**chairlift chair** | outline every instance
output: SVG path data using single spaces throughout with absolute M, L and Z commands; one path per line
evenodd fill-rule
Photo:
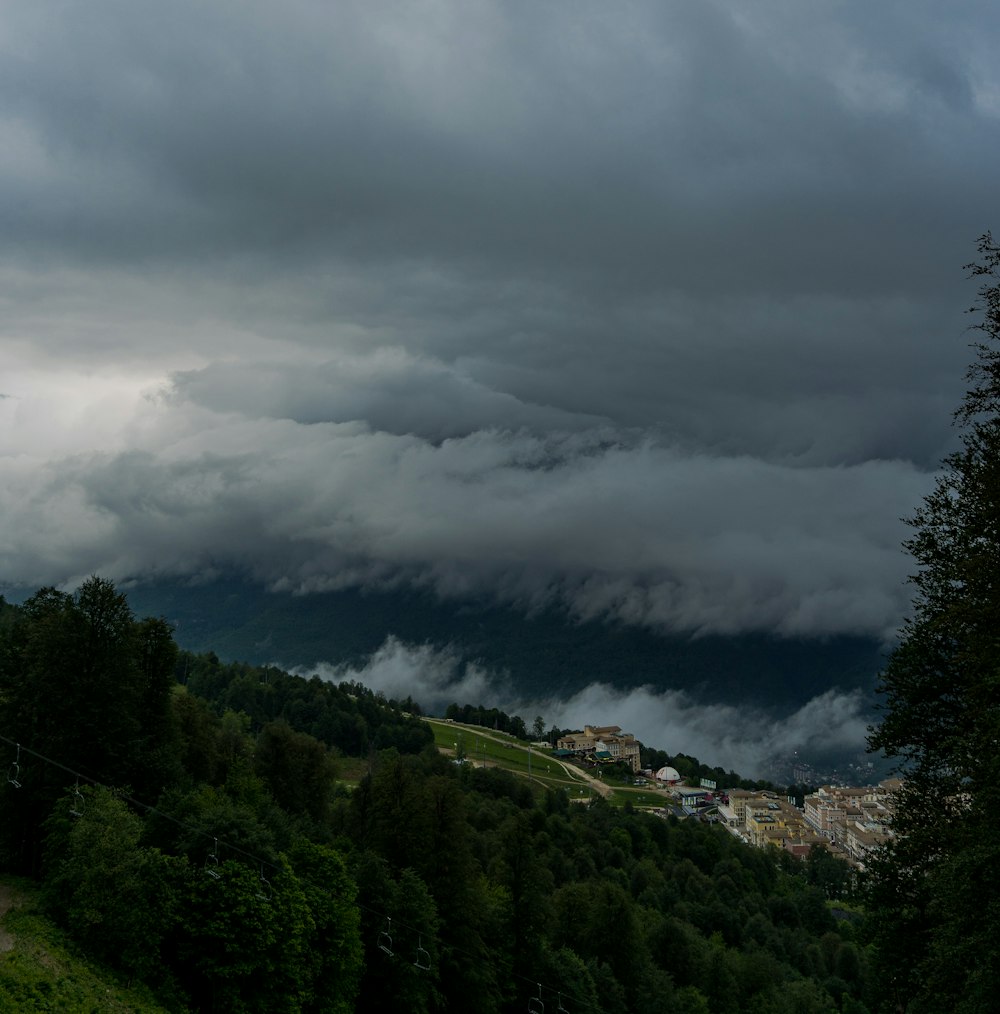
M 428 951 L 422 947 L 422 937 L 418 935 L 418 945 L 414 962 L 413 963 L 415 967 L 421 970 L 430 970 L 430 956 Z
M 72 816 L 80 818 L 83 815 L 85 804 L 84 798 L 81 793 L 79 787 L 78 779 L 73 792 L 73 797 L 70 803 L 69 812 Z
M 219 869 L 218 844 L 218 839 L 215 837 L 213 852 L 207 857 L 204 868 L 206 873 L 212 878 L 217 880 L 221 879 L 221 873 Z
M 530 997 L 528 1004 L 528 1010 L 529 1014 L 544 1014 L 544 1004 L 541 998 L 542 988 L 540 982 L 538 985 L 539 993 L 537 997 Z
M 257 900 L 270 901 L 273 896 L 273 890 L 270 883 L 264 874 L 264 869 L 262 865 L 260 872 L 258 887 L 256 894 Z
M 7 777 L 8 782 L 15 788 L 22 788 L 19 778 L 20 773 L 19 768 L 20 748 L 20 744 L 16 744 L 17 751 L 15 760 L 10 766 L 8 770 Z
M 387 917 L 386 924 L 386 928 L 381 931 L 377 940 L 377 947 L 390 956 L 394 955 L 391 933 L 391 917 Z

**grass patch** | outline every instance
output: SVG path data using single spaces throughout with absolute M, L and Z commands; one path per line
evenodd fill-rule
M 365 758 L 345 757 L 338 757 L 336 762 L 339 776 L 338 781 L 344 783 L 352 788 L 357 785 L 368 772 L 369 768 L 369 760 Z
M 525 779 L 529 777 L 535 785 L 556 790 L 565 789 L 572 798 L 578 798 L 582 787 L 585 795 L 592 791 L 582 771 L 572 765 L 567 768 L 553 758 L 546 749 L 529 748 L 527 744 L 507 734 L 438 719 L 425 719 L 433 730 L 436 746 L 447 754 L 463 756 L 465 760 L 478 766 L 497 766 Z M 609 800 L 622 805 L 624 797 L 620 800 Z M 593 795 L 598 795 L 595 787 Z
M 445 720 L 424 718 L 432 729 L 437 747 L 446 754 L 463 756 L 471 764 L 499 767 L 521 777 L 528 778 L 528 745 L 505 733 Z M 531 749 L 531 782 L 537 786 L 567 791 L 571 800 L 596 798 L 598 793 L 586 779 L 582 770 L 570 763 L 568 771 L 543 749 Z M 613 806 L 623 806 L 628 800 L 637 808 L 663 807 L 669 803 L 669 797 L 665 792 L 647 788 L 631 787 L 631 772 L 625 772 L 621 765 L 605 764 L 601 780 L 612 789 L 606 799 Z
M 28 881 L 5 876 L 0 878 L 0 888 L 12 905 L 0 921 L 6 949 L 0 952 L 0 1011 L 16 1011 L 22 1014 L 58 1011 L 70 1014 L 102 1014 L 106 1012 L 140 1014 L 165 1014 L 169 1010 L 156 1001 L 145 987 L 127 987 L 109 970 L 97 965 L 79 953 L 67 936 L 44 917 L 37 904 L 37 890 Z
M 543 750 L 533 749 L 529 752 L 528 745 L 507 734 L 439 720 L 427 719 L 434 733 L 435 743 L 439 749 L 456 756 L 463 756 L 469 762 L 478 766 L 499 767 L 526 778 L 530 772 L 533 780 L 556 786 L 567 787 L 575 784 L 579 781 L 571 776 Z

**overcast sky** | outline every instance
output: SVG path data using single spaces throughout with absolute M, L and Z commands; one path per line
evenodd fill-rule
M 243 573 L 273 588 L 312 591 L 355 584 L 415 584 L 451 596 L 486 593 L 521 605 L 561 602 L 580 616 L 610 616 L 672 630 L 890 634 L 906 609 L 904 525 L 956 437 L 949 420 L 963 389 L 974 287 L 963 272 L 980 234 L 997 223 L 1000 152 L 1000 17 L 995 3 L 657 0 L 322 2 L 41 2 L 3 5 L 0 49 L 0 581 L 72 585 L 95 571 L 117 579 Z

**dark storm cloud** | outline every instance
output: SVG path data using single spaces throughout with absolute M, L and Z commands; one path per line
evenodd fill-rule
M 506 393 L 494 391 L 439 362 L 419 361 L 401 349 L 388 349 L 370 357 L 341 357 L 335 361 L 311 366 L 219 364 L 175 376 L 173 386 L 177 397 L 218 410 L 233 411 L 254 417 L 288 418 L 303 423 L 365 421 L 376 429 L 398 434 L 413 433 L 434 441 L 490 428 L 583 429 L 609 422 L 594 415 L 576 415 L 550 407 L 527 404 Z
M 905 36 L 876 57 L 904 93 L 892 118 L 879 108 L 852 107 L 817 40 L 822 24 L 741 23 L 717 5 L 396 5 L 298 5 L 282 16 L 271 5 L 153 5 L 139 3 L 63 9 L 58 20 L 32 10 L 5 62 L 5 92 L 22 125 L 22 148 L 40 147 L 47 173 L 23 175 L 24 211 L 13 223 L 28 242 L 81 243 L 89 254 L 193 257 L 195 241 L 207 252 L 280 247 L 290 255 L 336 252 L 344 256 L 474 258 L 488 269 L 495 258 L 543 273 L 612 271 L 603 285 L 698 284 L 708 270 L 731 285 L 777 286 L 782 265 L 823 287 L 850 274 L 837 252 L 851 238 L 862 262 L 877 256 L 883 278 L 889 253 L 901 251 L 900 222 L 889 233 L 891 252 L 871 240 L 910 198 L 929 197 L 946 154 L 928 133 L 939 126 L 925 69 L 910 56 Z M 839 47 L 874 58 L 868 16 Z M 937 77 L 962 80 L 963 70 L 938 57 Z M 920 218 L 926 223 L 940 203 L 928 200 Z M 877 284 L 855 269 L 853 285 Z
M 484 590 L 528 604 L 556 596 L 582 615 L 604 614 L 683 630 L 886 631 L 904 610 L 899 522 L 931 484 L 929 473 L 954 440 L 948 418 L 961 393 L 965 349 L 961 269 L 993 206 L 1000 141 L 995 15 L 987 4 L 670 3 L 212 3 L 97 0 L 89 5 L 20 5 L 7 12 L 0 38 L 0 338 L 8 359 L 0 441 L 7 579 L 69 581 L 92 570 L 132 576 L 240 568 L 275 586 L 306 590 L 353 582 L 409 580 L 452 595 Z
M 154 573 L 205 577 L 238 569 L 276 589 L 303 593 L 360 584 L 428 586 L 444 597 L 485 596 L 531 608 L 559 602 L 581 617 L 608 616 L 661 629 L 730 633 L 745 630 L 775 630 L 789 635 L 859 631 L 888 637 L 904 606 L 905 561 L 898 552 L 900 514 L 926 490 L 927 477 L 904 463 L 881 462 L 841 468 L 786 468 L 747 458 L 709 458 L 646 442 L 627 443 L 608 430 L 544 437 L 487 430 L 433 444 L 418 437 L 374 432 L 359 424 L 309 424 L 192 411 L 182 419 L 172 412 L 143 452 L 67 460 L 46 475 L 12 473 L 3 505 L 16 537 L 3 546 L 8 568 L 38 583 L 100 567 L 120 577 Z M 65 524 L 64 537 L 52 540 L 48 528 Z
M 975 110 L 963 52 L 920 53 L 939 38 L 892 37 L 862 10 L 821 43 L 824 15 L 812 4 L 813 18 L 735 15 L 714 4 L 433 5 L 299 4 L 281 13 L 271 5 L 113 3 L 63 8 L 56 20 L 41 5 L 16 13 L 1 80 L 23 163 L 14 162 L 11 235 L 26 243 L 108 257 L 180 258 L 261 251 L 268 272 L 284 257 L 463 259 L 492 274 L 498 258 L 506 268 L 558 278 L 572 272 L 601 277 L 602 288 L 717 287 L 754 291 L 917 290 L 938 264 L 926 254 L 915 278 L 911 242 L 931 225 L 965 244 L 991 186 L 985 172 L 970 172 L 946 213 L 938 194 L 942 172 L 954 171 L 953 141 L 975 146 Z

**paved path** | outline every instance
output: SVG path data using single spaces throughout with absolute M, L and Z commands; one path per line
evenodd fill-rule
M 578 768 L 548 754 L 533 750 L 513 740 L 495 735 L 483 727 L 466 725 L 455 722 L 455 727 L 468 731 L 505 745 L 511 745 L 519 749 L 531 752 L 532 756 L 542 758 L 547 762 L 553 762 L 557 764 L 573 779 L 583 782 L 603 797 L 609 796 L 613 789 L 601 780 Z

